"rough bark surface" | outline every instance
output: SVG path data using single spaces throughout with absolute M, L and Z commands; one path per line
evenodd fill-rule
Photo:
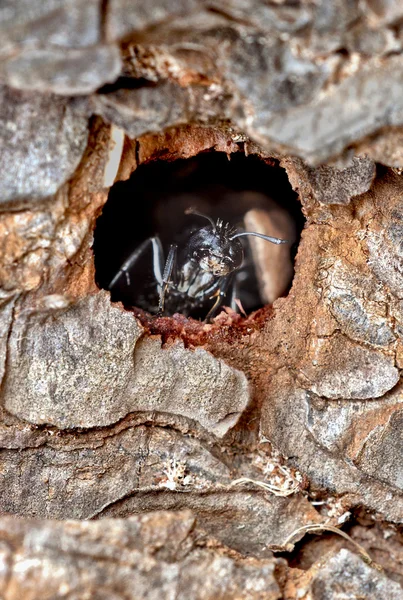
M 282 563 L 281 559 L 255 561 L 230 556 L 227 549 L 216 544 L 217 549 L 209 549 L 208 545 L 194 529 L 195 522 L 189 510 L 177 513 L 154 513 L 125 520 L 116 519 L 95 523 L 68 521 L 63 523 L 36 521 L 19 522 L 5 517 L 0 521 L 1 557 L 4 564 L 0 581 L 0 591 L 4 599 L 21 598 L 29 600 L 70 597 L 81 598 L 159 598 L 233 598 L 243 596 L 246 587 L 246 598 L 275 600 L 281 597 L 279 586 L 274 576 L 276 565 Z
M 156 2 L 25 0 L 0 6 L 0 167 L 0 514 L 0 540 L 0 594 L 5 600 L 59 598 L 314 598 L 402 598 L 403 465 L 402 460 L 403 275 L 402 146 L 403 108 L 402 5 L 391 2 L 262 2 L 258 0 L 160 0 Z M 147 162 L 191 157 L 206 151 L 252 154 L 284 169 L 301 203 L 306 222 L 298 250 L 290 293 L 245 319 L 228 311 L 207 326 L 180 316 L 138 320 L 96 285 L 92 247 L 95 224 L 115 180 L 126 180 L 139 165 Z M 286 539 L 302 525 L 340 525 L 351 516 L 350 534 L 386 571 L 364 562 L 353 545 L 330 534 L 315 542 L 305 539 L 292 553 Z M 266 482 L 271 491 L 260 489 L 253 481 Z M 359 507 L 368 520 L 357 524 Z

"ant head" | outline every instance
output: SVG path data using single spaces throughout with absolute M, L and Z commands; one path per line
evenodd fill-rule
M 222 222 L 218 221 L 217 225 L 204 227 L 195 232 L 189 240 L 188 249 L 190 256 L 198 262 L 202 270 L 211 273 L 215 276 L 224 276 L 229 274 L 239 268 L 243 261 L 244 255 L 243 246 L 239 240 L 230 240 L 231 231 L 228 226 L 222 226 Z
M 216 276 L 223 276 L 228 275 L 239 268 L 243 262 L 244 254 L 243 246 L 238 238 L 244 236 L 254 236 L 276 244 L 288 243 L 288 241 L 254 232 L 238 232 L 227 223 L 225 225 L 222 220 L 218 219 L 216 223 L 208 216 L 198 212 L 195 208 L 190 208 L 185 211 L 186 214 L 195 214 L 209 220 L 210 225 L 200 229 L 193 234 L 189 241 L 187 249 L 190 257 L 198 261 L 202 270 L 209 272 Z

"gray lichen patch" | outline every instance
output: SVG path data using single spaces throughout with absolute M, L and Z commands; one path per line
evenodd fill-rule
M 379 63 L 377 58 L 371 60 L 336 86 L 331 86 L 326 94 L 286 111 L 282 115 L 269 112 L 256 123 L 252 122 L 247 129 L 251 136 L 263 143 L 267 138 L 290 147 L 290 154 L 304 155 L 309 162 L 322 162 L 338 154 L 355 141 L 375 132 L 382 126 L 403 124 L 403 104 L 401 94 L 401 83 L 403 75 L 403 64 L 400 56 L 396 56 Z M 371 110 L 367 108 L 371 97 Z M 375 97 L 372 90 L 376 90 Z
M 128 384 L 127 406 L 130 410 L 159 411 L 179 414 L 198 421 L 201 425 L 218 436 L 223 436 L 235 424 L 250 401 L 249 385 L 244 373 L 227 365 L 224 361 L 213 357 L 210 353 L 201 348 L 197 348 L 193 351 L 185 349 L 182 342 L 177 342 L 167 348 L 161 348 L 160 340 L 144 339 L 139 343 L 135 353 L 133 374 Z
M 388 220 L 385 219 L 384 228 L 370 229 L 367 238 L 367 245 L 369 254 L 369 258 L 368 262 L 371 269 L 376 275 L 394 295 L 400 299 L 403 282 L 403 249 L 402 245 L 403 227 L 403 220 L 401 211 L 395 209 L 390 216 Z
M 176 0 L 173 2 L 170 0 L 158 0 L 151 3 L 134 3 L 129 0 L 111 0 L 108 5 L 107 36 L 109 40 L 116 40 L 135 32 L 154 27 L 158 24 L 165 21 L 179 16 L 183 16 L 202 9 L 204 2 L 203 0 Z
M 84 2 L 80 0 L 20 0 L 16 3 L 12 0 L 6 0 L 1 4 L 0 21 L 0 28 L 3 51 L 12 50 L 21 45 L 43 44 L 45 39 L 49 45 L 75 48 L 95 45 L 101 41 L 101 0 L 88 0 Z
M 304 195 L 311 195 L 317 202 L 328 205 L 335 204 L 348 204 L 353 197 L 364 193 L 369 189 L 375 176 L 375 163 L 367 157 L 361 157 L 357 156 L 352 159 L 351 164 L 345 168 L 340 168 L 324 165 L 315 168 L 305 164 L 302 160 L 294 157 L 283 159 L 282 163 L 289 173 L 290 180 L 297 189 L 302 180 L 304 184 Z
M 4 76 L 7 83 L 10 87 L 22 90 L 33 90 L 71 96 L 88 94 L 99 88 L 104 84 L 114 82 L 120 73 L 121 67 L 120 52 L 118 46 L 108 45 L 101 45 L 89 48 L 71 49 L 53 47 L 48 49 L 29 49 L 10 59 L 5 65 Z
M 81 300 L 67 308 L 39 312 L 23 309 L 15 318 L 8 344 L 7 365 L 3 391 L 4 406 L 11 414 L 35 424 L 51 424 L 63 429 L 108 426 L 134 411 L 156 411 L 177 414 L 198 421 L 203 427 L 221 437 L 236 423 L 249 401 L 249 386 L 244 373 L 230 367 L 203 349 L 188 350 L 179 342 L 168 348 L 162 349 L 160 339 L 138 341 L 143 331 L 132 315 L 111 304 L 107 292 L 102 292 Z
M 0 299 L 0 386 L 4 376 L 6 365 L 7 354 L 8 336 L 12 325 L 14 308 L 16 301 L 16 295 L 1 292 Z
M 2 175 L 0 183 L 0 203 L 42 199 L 54 195 L 61 185 L 70 178 L 81 160 L 87 143 L 88 133 L 88 117 L 77 99 L 56 98 L 50 95 L 41 95 L 17 91 L 0 86 L 0 142 L 2 149 L 0 156 L 0 168 Z
M 305 364 L 301 372 L 306 381 L 305 387 L 320 396 L 331 399 L 367 399 L 380 397 L 393 388 L 399 380 L 399 370 L 395 367 L 393 356 L 387 356 L 375 350 L 357 345 L 340 334 L 336 334 L 330 338 L 314 338 L 311 342 L 309 354 L 312 358 L 311 364 Z
M 315 440 L 323 447 L 336 454 L 342 453 L 351 460 L 360 462 L 360 456 L 368 441 L 372 439 L 374 431 L 383 431 L 391 416 L 403 408 L 403 401 L 402 386 L 398 384 L 392 392 L 379 399 L 372 399 L 369 403 L 361 400 L 344 400 L 330 401 L 318 398 L 310 393 L 307 398 L 307 412 L 306 427 Z
M 332 264 L 325 269 L 326 277 L 322 277 L 323 294 L 330 312 L 336 321 L 342 332 L 352 340 L 376 346 L 386 347 L 396 340 L 393 328 L 393 320 L 388 313 L 388 306 L 390 298 L 369 269 L 361 270 L 345 261 L 338 259 L 333 259 Z
M 389 578 L 382 572 L 365 563 L 358 555 L 346 549 L 342 549 L 337 553 L 332 555 L 312 566 L 312 578 L 309 588 L 309 597 L 313 600 L 325 600 L 339 598 L 359 598 L 375 600 L 401 600 L 403 596 L 403 590 L 399 583 Z
M 403 490 L 403 464 L 401 459 L 403 451 L 403 409 L 395 411 L 384 425 L 379 424 L 371 433 L 368 437 L 357 460 L 357 463 L 362 471 L 391 485 Z
M 122 400 L 125 394 L 128 375 L 132 369 L 132 360 L 135 344 L 142 331 L 133 316 L 111 305 L 107 292 L 94 296 L 90 296 L 63 310 L 30 313 L 29 309 L 22 311 L 16 319 L 10 336 L 7 361 L 7 371 L 3 392 L 3 402 L 8 411 L 21 418 L 36 424 L 50 423 L 62 428 L 100 426 L 114 422 L 126 414 Z
M 45 598 L 100 598 L 133 600 L 166 598 L 215 600 L 219 598 L 242 598 L 246 589 L 248 600 L 279 600 L 282 595 L 276 577 L 276 567 L 281 567 L 282 559 L 272 558 L 253 562 L 230 556 L 225 548 L 216 548 L 213 540 L 202 549 L 198 543 L 198 532 L 194 530 L 195 520 L 189 510 L 175 513 L 161 512 L 134 516 L 129 519 L 116 519 L 99 522 L 64 522 L 29 520 L 18 520 L 6 517 L 0 520 L 0 539 L 1 555 L 4 566 L 0 583 L 0 594 L 12 600 L 18 598 L 41 600 Z
M 47 436 L 49 443 L 38 448 L 26 448 L 19 452 L 2 449 L 3 476 L 0 485 L 3 512 L 27 516 L 36 516 L 44 518 L 69 518 L 86 519 L 95 515 L 104 507 L 119 500 L 122 496 L 132 493 L 138 486 L 138 465 L 145 454 L 148 438 L 146 428 L 139 427 L 122 432 L 120 435 L 111 436 L 107 441 L 98 439 L 95 444 L 88 444 L 64 451 L 50 446 L 56 437 Z
M 331 68 L 326 59 L 320 64 L 308 59 L 298 57 L 290 47 L 274 36 L 264 37 L 257 33 L 247 35 L 240 35 L 228 45 L 229 52 L 221 58 L 223 74 L 231 82 L 235 98 L 239 97 L 239 103 L 245 111 L 245 120 L 242 124 L 253 136 L 258 137 L 260 133 L 266 133 L 270 127 L 271 117 L 279 113 L 290 115 L 301 106 L 307 105 L 320 91 L 329 75 Z

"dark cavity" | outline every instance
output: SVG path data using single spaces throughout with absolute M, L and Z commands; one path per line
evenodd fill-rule
M 304 221 L 297 195 L 292 189 L 284 169 L 274 160 L 268 163 L 254 155 L 232 154 L 229 159 L 224 152 L 207 152 L 190 159 L 179 159 L 172 162 L 161 160 L 150 162 L 139 166 L 129 180 L 117 183 L 111 188 L 108 199 L 97 222 L 93 246 L 95 257 L 96 281 L 100 288 L 108 289 L 110 283 L 128 256 L 148 237 L 156 235 L 160 237 L 166 257 L 171 243 L 176 243 L 183 247 L 191 232 L 209 223 L 195 215 L 186 215 L 185 210 L 192 206 L 215 220 L 221 219 L 242 231 L 244 227 L 243 217 L 250 209 L 262 209 L 270 213 L 276 205 L 284 208 L 295 227 L 295 236 L 289 251 L 294 261 Z M 111 291 L 112 300 L 122 302 L 126 309 L 138 308 L 155 315 L 158 304 L 158 293 L 152 266 L 151 248 L 137 261 L 130 274 L 130 286 L 124 276 Z M 239 290 L 239 301 L 247 314 L 263 306 L 261 290 L 256 275 L 256 268 L 250 248 L 249 238 L 244 237 L 245 258 L 242 283 Z M 209 306 L 185 311 L 186 302 L 169 301 L 169 294 L 164 315 L 168 316 L 181 311 L 194 318 L 204 319 Z

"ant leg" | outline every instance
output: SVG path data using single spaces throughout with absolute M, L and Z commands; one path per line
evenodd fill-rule
M 163 274 L 162 278 L 160 294 L 158 311 L 157 315 L 161 316 L 164 310 L 165 300 L 165 296 L 169 285 L 171 281 L 172 274 L 176 265 L 177 250 L 178 246 L 176 245 L 171 245 L 165 265 Z
M 126 260 L 111 281 L 108 286 L 110 290 L 115 286 L 124 273 L 127 285 L 130 285 L 130 277 L 129 272 L 136 262 L 144 253 L 149 245 L 150 243 L 152 245 L 153 257 L 153 270 L 155 278 L 160 285 L 163 285 L 162 271 L 162 267 L 164 263 L 164 258 L 163 251 L 160 239 L 157 237 L 150 237 L 142 242 L 132 253 Z
M 221 304 L 223 300 L 226 295 L 227 290 L 233 279 L 232 274 L 221 278 L 216 293 L 211 297 L 216 297 L 216 300 L 204 320 L 204 322 L 208 322 L 217 310 Z
M 212 307 L 211 307 L 204 320 L 204 322 L 208 322 L 220 305 L 225 295 L 226 294 L 222 294 L 220 288 L 216 293 L 216 300 Z
M 244 273 L 239 271 L 235 274 L 233 284 L 231 289 L 230 302 L 230 306 L 234 312 L 240 312 L 246 317 L 247 315 L 242 305 L 240 298 L 240 294 L 242 279 L 244 279 Z
M 230 302 L 229 304 L 232 310 L 236 312 L 238 307 L 236 301 L 239 297 L 239 282 L 237 277 L 235 275 L 233 284 L 231 290 L 230 298 Z
M 163 284 L 162 268 L 164 264 L 164 254 L 161 242 L 158 236 L 150 238 L 152 243 L 153 251 L 153 271 L 155 278 L 159 285 Z

